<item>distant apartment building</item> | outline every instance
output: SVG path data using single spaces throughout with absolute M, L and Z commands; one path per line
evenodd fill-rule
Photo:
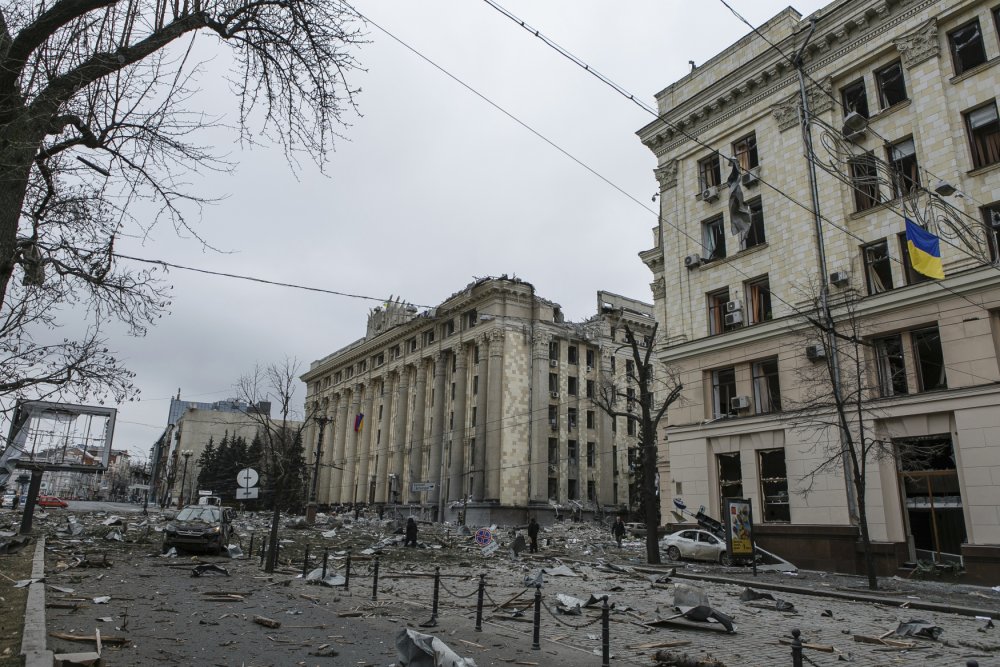
M 1000 89 L 1000 7 L 984 2 L 842 0 L 803 18 L 790 7 L 656 95 L 660 117 L 637 133 L 657 159 L 661 219 L 651 248 L 640 255 L 654 275 L 655 313 L 665 336 L 659 359 L 679 372 L 685 386 L 683 400 L 669 415 L 668 444 L 660 463 L 662 510 L 667 517 L 677 497 L 718 517 L 726 497 L 750 498 L 759 542 L 802 566 L 861 572 L 857 499 L 836 453 L 842 441 L 833 412 L 815 402 L 817 370 L 836 354 L 843 387 L 854 377 L 864 405 L 849 420 L 887 454 L 870 461 L 865 505 L 883 573 L 911 561 L 963 562 L 969 576 L 994 580 L 1000 560 L 1000 152 L 997 94 Z M 939 238 L 944 279 L 920 275 L 910 261 L 904 216 Z M 835 343 L 807 318 L 824 323 L 824 299 L 840 334 Z M 853 337 L 861 354 L 858 369 L 847 362 Z M 810 161 L 803 119 L 809 113 Z
M 650 305 L 606 292 L 597 292 L 598 313 L 582 323 L 566 322 L 559 305 L 538 296 L 530 282 L 504 277 L 477 280 L 432 309 L 422 311 L 404 302 L 391 302 L 370 311 L 366 336 L 314 363 L 301 379 L 307 384 L 306 411 L 324 423 L 317 501 L 323 504 L 409 504 L 423 507 L 430 516 L 454 521 L 463 510 L 467 520 L 524 522 L 529 512 L 545 519 L 558 510 L 585 512 L 629 506 L 629 456 L 636 444 L 635 425 L 608 418 L 593 401 L 600 386 L 633 363 L 622 343 L 624 322 L 639 336 L 650 336 L 654 323 Z M 315 419 L 306 436 L 306 461 L 313 463 L 320 436 Z

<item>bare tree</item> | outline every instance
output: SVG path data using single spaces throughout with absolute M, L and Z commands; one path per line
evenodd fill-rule
M 840 315 L 835 320 L 830 311 L 817 306 L 815 314 L 803 313 L 809 325 L 809 342 L 823 341 L 815 350 L 816 363 L 801 367 L 797 371 L 801 388 L 801 399 L 789 404 L 791 423 L 805 433 L 815 433 L 816 439 L 812 446 L 818 454 L 818 462 L 803 475 L 802 493 L 808 494 L 819 477 L 831 474 L 844 474 L 849 496 L 849 510 L 858 524 L 863 549 L 868 586 L 874 591 L 878 587 L 875 563 L 868 522 L 867 490 L 870 468 L 879 461 L 894 456 L 891 444 L 874 437 L 867 424 L 879 413 L 870 400 L 883 391 L 892 393 L 892 387 L 901 380 L 889 370 L 872 378 L 869 373 L 869 361 L 875 353 L 872 342 L 865 337 L 861 320 L 857 312 L 858 296 L 850 293 L 839 306 Z
M 197 110 L 191 99 L 198 87 L 199 64 L 193 54 L 211 49 L 232 66 L 227 80 L 235 101 L 239 139 L 251 144 L 259 137 L 280 143 L 293 167 L 304 154 L 323 166 L 355 97 L 345 77 L 358 67 L 351 50 L 362 41 L 353 9 L 337 0 L 0 0 L 0 396 L 33 392 L 41 396 L 69 391 L 79 396 L 109 392 L 117 401 L 135 394 L 130 375 L 104 345 L 108 322 L 121 321 L 131 335 L 141 335 L 168 307 L 168 291 L 151 269 L 124 267 L 115 252 L 115 241 L 127 235 L 145 237 L 158 222 L 169 222 L 177 231 L 199 238 L 191 224 L 206 199 L 193 191 L 186 175 L 206 170 L 228 170 L 232 166 L 199 142 L 202 131 L 222 124 Z M 88 322 L 84 335 L 70 339 L 51 333 L 63 316 Z
M 257 424 L 259 438 L 263 448 L 268 483 L 272 492 L 272 518 L 265 571 L 272 572 L 277 563 L 277 543 L 281 506 L 278 493 L 296 479 L 301 479 L 306 467 L 300 456 L 293 455 L 303 441 L 303 432 L 309 419 L 294 420 L 293 401 L 296 387 L 300 385 L 298 361 L 286 358 L 284 361 L 262 367 L 258 365 L 248 374 L 239 379 L 236 386 L 237 397 L 248 404 L 246 415 Z
M 632 371 L 611 378 L 599 387 L 595 402 L 600 409 L 612 418 L 622 417 L 636 424 L 638 430 L 639 448 L 636 466 L 640 477 L 641 501 L 646 531 L 647 563 L 660 564 L 658 533 L 660 517 L 656 480 L 657 450 L 657 430 L 670 405 L 677 401 L 682 391 L 682 385 L 674 374 L 665 370 L 654 374 L 653 353 L 658 323 L 654 328 L 643 349 L 629 325 L 624 323 L 625 341 L 632 354 Z M 632 389 L 633 384 L 638 391 L 637 397 Z

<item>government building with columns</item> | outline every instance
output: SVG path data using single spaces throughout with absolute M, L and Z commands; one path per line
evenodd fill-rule
M 477 279 L 435 308 L 422 311 L 402 301 L 390 302 L 369 312 L 366 336 L 313 363 L 301 379 L 307 384 L 306 413 L 318 415 L 306 433 L 306 460 L 312 463 L 320 448 L 317 500 L 320 504 L 409 505 L 438 520 L 456 520 L 464 510 L 467 523 L 523 523 L 530 514 L 544 521 L 560 511 L 594 512 L 627 509 L 634 494 L 628 465 L 637 443 L 637 431 L 623 419 L 613 420 L 600 410 L 595 400 L 601 387 L 624 379 L 632 362 L 630 349 L 624 345 L 624 323 L 647 344 L 654 328 L 652 305 L 606 292 L 597 292 L 597 314 L 582 323 L 565 322 L 560 306 L 537 295 L 531 283 L 506 277 Z

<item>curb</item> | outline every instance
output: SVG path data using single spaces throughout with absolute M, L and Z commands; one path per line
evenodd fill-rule
M 53 653 L 46 648 L 45 599 L 45 584 L 41 581 L 30 585 L 25 608 L 24 621 L 24 628 L 21 644 L 21 654 L 25 656 L 25 667 L 50 667 L 53 663 Z M 31 579 L 44 579 L 44 570 L 45 540 L 44 536 L 39 536 L 36 540 L 36 546 L 33 559 Z
M 907 609 L 930 611 L 968 616 L 986 616 L 992 618 L 1000 618 L 1000 610 L 996 609 L 991 610 L 978 608 L 954 606 L 946 604 L 907 599 L 903 600 L 879 596 L 875 594 L 856 593 L 833 590 L 818 590 L 768 582 L 689 573 L 675 572 L 675 577 L 680 578 L 751 587 L 755 589 L 769 590 L 808 596 L 835 598 L 852 601 L 879 604 L 891 607 L 901 607 L 905 604 Z

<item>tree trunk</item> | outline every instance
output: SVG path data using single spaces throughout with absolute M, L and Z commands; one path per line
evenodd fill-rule
M 863 489 L 859 489 L 857 496 L 858 502 L 859 526 L 861 534 L 866 571 L 868 582 L 868 586 L 870 590 L 877 590 L 878 586 L 875 561 L 873 553 L 867 520 L 866 503 L 866 498 Z M 856 486 L 862 482 L 856 481 Z
M 642 496 L 646 529 L 647 564 L 660 564 L 661 562 L 658 540 L 659 514 L 658 499 L 656 493 L 656 443 L 643 445 L 643 465 Z
M 0 145 L 6 142 L 9 146 L 5 149 L 0 148 L 0 165 L 4 165 L 0 172 L 0 304 L 4 301 L 7 289 L 16 265 L 15 261 L 17 252 L 17 236 L 27 184 L 34 154 L 33 147 L 26 131 L 19 132 L 11 127 L 0 135 Z

